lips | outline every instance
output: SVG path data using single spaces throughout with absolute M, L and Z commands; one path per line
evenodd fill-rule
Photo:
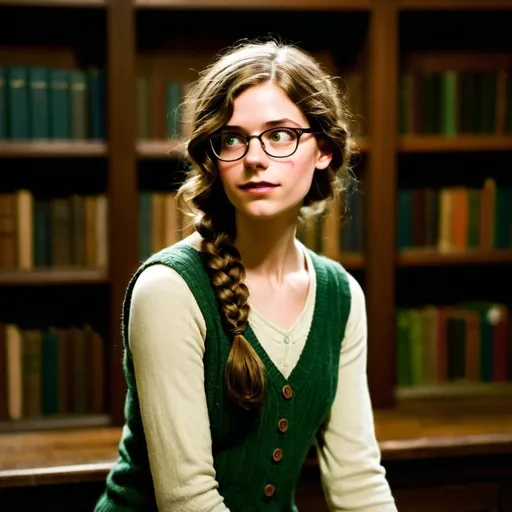
M 245 184 L 239 186 L 242 190 L 253 189 L 263 189 L 274 188 L 278 186 L 277 184 L 269 182 L 261 181 L 263 182 L 249 182 Z

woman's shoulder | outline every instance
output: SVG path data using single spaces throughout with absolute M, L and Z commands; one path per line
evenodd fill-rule
M 179 295 L 186 291 L 190 291 L 189 286 L 180 269 L 191 264 L 193 260 L 197 258 L 200 248 L 200 240 L 197 236 L 191 235 L 189 237 L 171 246 L 166 247 L 150 256 L 147 260 L 142 263 L 137 273 L 133 286 L 132 301 L 136 298 L 145 297 Z

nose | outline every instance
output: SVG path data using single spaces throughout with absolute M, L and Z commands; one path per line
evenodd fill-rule
M 257 138 L 254 138 L 249 141 L 249 145 L 248 150 L 244 158 L 244 163 L 247 168 L 268 168 L 268 156 L 263 149 L 262 144 Z

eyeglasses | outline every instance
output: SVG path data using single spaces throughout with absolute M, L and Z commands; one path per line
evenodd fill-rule
M 214 134 L 209 138 L 211 147 L 215 155 L 219 160 L 229 162 L 235 161 L 244 157 L 248 153 L 250 140 L 254 138 L 259 140 L 262 147 L 266 154 L 275 158 L 285 158 L 294 154 L 298 147 L 301 136 L 305 133 L 313 133 L 312 129 L 308 128 L 288 128 L 277 127 L 266 130 L 258 135 L 246 135 L 236 132 L 222 132 Z

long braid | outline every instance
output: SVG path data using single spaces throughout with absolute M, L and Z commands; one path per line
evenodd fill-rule
M 232 344 L 226 365 L 226 383 L 228 393 L 235 403 L 247 408 L 260 404 L 263 400 L 265 392 L 265 370 L 261 360 L 244 336 L 244 332 L 248 322 L 249 308 L 248 302 L 249 294 L 248 287 L 244 284 L 245 272 L 240 255 L 233 243 L 232 237 L 228 234 L 215 229 L 213 220 L 204 213 L 196 222 L 196 230 L 202 237 L 201 251 L 218 301 L 223 321 L 226 329 L 232 337 Z

